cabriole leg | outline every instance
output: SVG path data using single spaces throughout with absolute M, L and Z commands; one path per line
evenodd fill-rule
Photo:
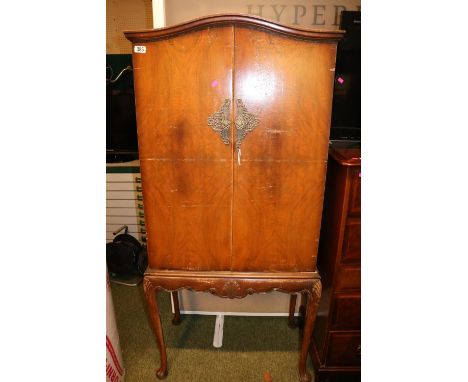
M 308 299 L 308 301 L 304 301 L 306 304 L 305 321 L 304 325 L 303 340 L 301 350 L 299 364 L 300 382 L 311 382 L 311 376 L 306 367 L 306 362 L 312 334 L 313 329 L 320 299 L 321 295 L 321 283 L 318 279 L 314 284 L 312 288 L 311 294 Z
M 175 325 L 179 325 L 181 321 L 180 310 L 178 295 L 178 292 L 176 291 L 172 292 L 171 291 L 174 307 L 174 316 L 172 320 L 172 323 Z
M 290 297 L 289 315 L 288 320 L 288 326 L 291 328 L 295 328 L 296 326 L 295 319 L 294 321 L 295 305 L 296 307 L 297 294 L 291 294 Z
M 156 374 L 157 378 L 164 379 L 167 375 L 167 360 L 166 349 L 164 340 L 163 333 L 157 301 L 157 291 L 155 286 L 149 280 L 145 278 L 144 281 L 144 288 L 151 324 L 156 337 L 156 341 L 159 349 L 161 365 Z
M 299 309 L 300 316 L 302 320 L 303 322 L 306 314 L 306 305 L 308 298 L 308 293 L 306 292 L 302 292 L 301 295 L 301 301 Z

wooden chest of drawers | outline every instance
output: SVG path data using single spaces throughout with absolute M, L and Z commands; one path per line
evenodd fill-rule
M 323 293 L 318 312 L 310 351 L 314 365 L 316 381 L 360 381 L 360 355 L 361 351 L 360 340 L 361 315 L 360 272 L 361 246 L 361 178 L 360 149 L 344 143 L 336 143 L 330 147 L 320 241 L 318 255 L 318 268 L 322 276 Z

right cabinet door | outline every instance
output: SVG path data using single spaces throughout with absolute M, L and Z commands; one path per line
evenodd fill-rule
M 235 126 L 233 156 L 233 247 L 231 269 L 237 271 L 314 271 L 316 267 L 316 258 L 319 236 L 325 178 L 336 46 L 332 44 L 301 40 L 245 27 L 235 27 L 233 95 Z

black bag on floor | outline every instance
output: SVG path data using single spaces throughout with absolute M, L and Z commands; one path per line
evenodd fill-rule
M 109 273 L 113 276 L 121 277 L 142 276 L 146 270 L 147 264 L 147 257 L 146 246 L 144 246 L 134 237 L 128 233 L 128 226 L 123 226 L 117 232 L 113 233 L 116 234 L 125 228 L 125 233 L 117 235 L 112 242 L 106 244 L 106 260 Z

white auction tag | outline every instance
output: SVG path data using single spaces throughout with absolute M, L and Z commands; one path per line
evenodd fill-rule
M 134 52 L 137 53 L 146 53 L 146 46 L 134 46 Z

